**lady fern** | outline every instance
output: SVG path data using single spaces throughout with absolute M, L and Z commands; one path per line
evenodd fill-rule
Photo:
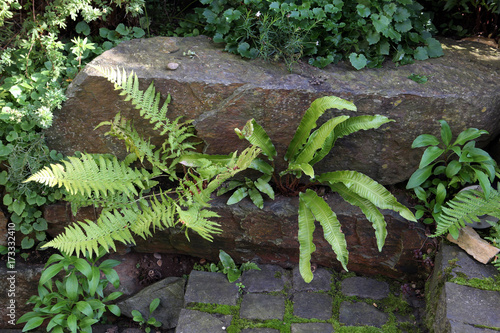
M 479 221 L 479 216 L 488 215 L 500 219 L 500 191 L 495 190 L 492 188 L 488 197 L 487 198 L 483 192 L 470 190 L 460 192 L 452 199 L 448 201 L 442 209 L 442 212 L 436 221 L 437 224 L 435 234 L 432 236 L 438 236 L 450 232 L 456 239 L 458 236 L 458 230 L 466 225 L 466 223 L 471 223 Z
M 114 84 L 116 89 L 121 89 L 126 101 L 131 101 L 139 110 L 142 117 L 149 120 L 152 125 L 166 137 L 162 147 L 156 147 L 136 131 L 131 122 L 117 114 L 113 120 L 98 125 L 111 127 L 105 135 L 111 135 L 123 141 L 130 154 L 122 162 L 112 155 L 102 154 L 83 154 L 79 157 L 69 157 L 61 163 L 51 165 L 41 170 L 26 180 L 64 188 L 66 192 L 65 199 L 71 201 L 73 211 L 86 204 L 93 204 L 102 208 L 102 212 L 96 221 L 85 220 L 68 227 L 64 232 L 43 246 L 53 247 L 69 254 L 97 254 L 100 245 L 106 250 L 115 249 L 115 242 L 135 243 L 133 236 L 138 235 L 143 238 L 151 236 L 153 232 L 180 225 L 186 229 L 186 237 L 189 228 L 211 242 L 214 233 L 220 233 L 219 224 L 210 220 L 218 215 L 210 211 L 210 196 L 224 181 L 251 166 L 253 161 L 261 151 L 257 146 L 248 147 L 240 154 L 234 153 L 222 159 L 212 159 L 208 156 L 194 153 L 193 144 L 186 141 L 193 136 L 190 122 L 181 123 L 179 118 L 172 121 L 167 118 L 167 107 L 170 96 L 160 109 L 160 94 L 156 94 L 152 83 L 145 92 L 140 90 L 137 76 L 133 72 L 129 75 L 124 71 L 96 67 Z M 150 192 L 157 183 L 154 179 L 164 175 L 174 181 L 171 188 Z M 146 161 L 152 166 L 153 170 L 131 168 L 131 163 L 138 160 L 142 163 Z M 177 176 L 179 162 L 183 164 L 186 170 L 185 176 Z

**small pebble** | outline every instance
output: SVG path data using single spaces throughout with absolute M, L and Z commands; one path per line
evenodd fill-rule
M 168 63 L 167 66 L 168 69 L 171 70 L 176 70 L 179 66 L 179 64 L 177 63 L 175 63 L 171 62 L 173 63 Z

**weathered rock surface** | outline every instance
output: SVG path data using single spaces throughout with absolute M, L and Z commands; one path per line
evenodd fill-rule
M 500 291 L 483 290 L 457 284 L 453 282 L 452 278 L 460 276 L 479 279 L 494 278 L 498 273 L 494 266 L 481 264 L 455 245 L 443 245 L 436 258 L 434 271 L 426 289 L 427 298 L 429 302 L 426 309 L 427 325 L 433 332 L 454 333 L 468 332 L 479 333 L 492 332 L 500 328 L 500 311 L 498 305 L 500 301 Z M 486 327 L 493 328 L 492 331 Z
M 20 317 L 33 309 L 33 304 L 26 304 L 30 297 L 34 295 L 38 295 L 38 282 L 43 268 L 43 264 L 27 264 L 17 259 L 15 269 L 8 269 L 3 261 L 0 265 L 0 286 L 1 294 L 0 299 L 3 305 L 0 309 L 0 329 L 5 328 L 11 329 L 24 327 L 25 323 L 16 325 L 15 324 Z
M 259 211 L 247 198 L 237 204 L 228 206 L 226 203 L 228 196 L 213 198 L 212 207 L 221 217 L 217 219 L 223 229 L 222 233 L 214 236 L 214 241 L 210 242 L 202 238 L 195 233 L 190 233 L 190 242 L 186 238 L 184 232 L 179 229 L 168 229 L 157 233 L 145 240 L 136 236 L 136 244 L 133 248 L 136 252 L 153 253 L 169 253 L 184 254 L 219 261 L 219 249 L 224 249 L 236 262 L 255 261 L 260 264 L 278 264 L 284 267 L 290 267 L 299 261 L 299 244 L 297 240 L 298 226 L 298 197 L 291 198 L 279 196 L 273 201 L 265 202 L 264 209 Z M 373 227 L 358 208 L 347 203 L 334 193 L 323 197 L 337 214 L 346 237 L 349 253 L 349 270 L 368 275 L 381 274 L 390 277 L 398 277 L 414 275 L 423 267 L 416 262 L 413 256 L 413 250 L 421 248 L 426 240 L 424 230 L 415 223 L 406 221 L 397 214 L 390 211 L 383 211 L 387 225 L 388 235 L 382 252 L 378 251 Z M 341 268 L 331 247 L 324 238 L 322 227 L 318 225 L 314 234 L 315 251 L 312 255 L 313 263 L 328 267 Z M 45 216 L 51 216 L 52 213 L 46 212 Z M 48 206 L 45 210 L 50 210 L 53 206 Z M 55 209 L 61 208 L 56 204 Z
M 339 140 L 333 152 L 317 165 L 317 172 L 347 169 L 360 171 L 384 184 L 392 184 L 407 180 L 417 167 L 422 151 L 410 149 L 412 141 L 423 132 L 439 135 L 439 118 L 448 121 L 455 135 L 469 126 L 490 131 L 489 141 L 500 133 L 500 52 L 488 46 L 474 43 L 445 41 L 444 57 L 399 67 L 389 62 L 382 68 L 356 71 L 346 64 L 331 66 L 321 70 L 302 63 L 294 67 L 293 73 L 289 73 L 283 64 L 244 59 L 227 53 L 204 36 L 190 38 L 163 38 L 141 39 L 124 42 L 95 59 L 90 65 L 118 67 L 136 71 L 144 89 L 153 79 L 158 90 L 165 98 L 169 92 L 173 98 L 168 111 L 171 117 L 184 116 L 188 119 L 193 119 L 198 137 L 204 141 L 204 152 L 226 154 L 247 145 L 232 132 L 235 127 L 241 128 L 250 118 L 254 118 L 269 133 L 281 158 L 305 111 L 314 99 L 327 95 L 334 95 L 353 101 L 358 108 L 357 115 L 380 114 L 395 120 L 377 130 L 363 131 Z M 111 152 L 123 156 L 125 152 L 121 144 L 103 135 L 106 129 L 93 130 L 100 122 L 111 120 L 119 110 L 123 116 L 134 120 L 141 133 L 152 135 L 154 143 L 159 144 L 163 141 L 149 130 L 149 124 L 139 118 L 138 112 L 112 90 L 112 84 L 108 82 L 92 66 L 88 66 L 74 80 L 67 92 L 68 99 L 61 110 L 55 113 L 54 124 L 45 135 L 50 147 L 70 155 L 76 150 L 97 153 Z M 429 82 L 419 84 L 407 78 L 412 73 L 429 76 Z M 347 111 L 330 110 L 323 118 L 328 118 L 347 113 Z M 169 63 L 180 64 L 176 71 L 166 68 Z M 194 51 L 197 56 L 189 57 L 182 55 L 189 50 Z M 278 157 L 277 169 L 285 168 Z
M 156 298 L 160 298 L 160 304 L 156 310 L 151 314 L 156 320 L 161 322 L 163 328 L 173 328 L 177 326 L 180 312 L 184 305 L 184 293 L 185 279 L 174 277 L 168 277 L 145 288 L 133 296 L 116 304 L 120 307 L 122 314 L 131 318 L 134 316 L 130 313 L 134 310 L 138 310 L 147 321 L 149 317 L 149 306 L 151 301 Z

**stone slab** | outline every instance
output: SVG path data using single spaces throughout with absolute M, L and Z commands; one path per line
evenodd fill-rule
M 277 329 L 265 328 L 252 328 L 248 329 L 244 329 L 239 332 L 241 333 L 277 333 L 281 332 Z
M 321 293 L 305 292 L 294 293 L 293 299 L 294 307 L 294 315 L 299 317 L 311 319 L 315 318 L 322 320 L 327 320 L 331 318 L 332 314 L 332 307 L 333 299 L 330 295 Z
M 313 274 L 314 275 L 313 279 L 310 283 L 306 283 L 303 279 L 300 273 L 298 266 L 295 266 L 293 270 L 293 289 L 299 291 L 329 291 L 331 288 L 332 279 L 332 275 L 327 269 L 323 268 L 317 268 Z
M 330 333 L 334 332 L 334 330 L 332 324 L 326 323 L 295 323 L 291 325 L 291 333 L 320 333 L 318 332 L 325 333 Z
M 246 319 L 266 320 L 275 319 L 283 320 L 285 309 L 285 299 L 283 295 L 276 295 L 278 296 L 263 294 L 245 294 L 243 298 L 240 309 L 240 317 Z
M 460 323 L 460 322 L 471 325 L 483 325 L 489 327 L 494 327 L 500 329 L 500 292 L 496 291 L 490 291 L 477 289 L 466 286 L 458 285 L 450 282 L 446 282 L 440 298 L 440 306 L 446 309 L 443 317 L 436 317 L 436 327 L 442 327 L 447 326 L 447 322 L 453 321 Z
M 132 310 L 138 310 L 142 314 L 144 318 L 149 318 L 149 306 L 152 300 L 156 298 L 160 298 L 160 304 L 156 310 L 151 315 L 162 323 L 162 328 L 174 328 L 177 324 L 180 312 L 184 305 L 184 295 L 185 279 L 177 277 L 169 277 L 152 284 L 131 297 L 118 303 L 121 310 L 122 314 L 132 318 Z
M 259 265 L 260 270 L 250 270 L 243 273 L 241 278 L 242 282 L 245 286 L 245 290 L 249 292 L 271 292 L 282 291 L 284 287 L 287 280 L 286 274 L 286 270 L 278 266 L 274 265 Z
M 364 302 L 351 302 L 345 301 L 341 303 L 339 314 L 339 322 L 347 326 L 362 326 L 364 325 L 380 327 L 386 323 L 389 319 L 389 315 Z
M 349 296 L 354 296 L 364 298 L 376 299 L 377 300 L 385 298 L 389 295 L 389 286 L 386 282 L 380 281 L 375 280 L 371 278 L 361 277 L 351 277 L 343 280 L 341 286 L 341 291 L 344 295 Z
M 226 332 L 227 327 L 229 327 L 233 316 L 227 315 L 210 314 L 203 312 L 193 310 L 183 309 L 180 314 L 178 326 L 176 328 L 175 333 L 216 333 L 220 332 L 222 333 Z
M 198 271 L 193 270 L 190 275 L 186 289 L 185 298 L 185 305 L 193 302 L 202 303 L 212 303 L 230 305 L 236 305 L 240 295 L 238 291 L 238 288 L 235 283 L 230 283 L 225 275 L 221 273 Z M 211 286 L 208 289 L 207 286 Z

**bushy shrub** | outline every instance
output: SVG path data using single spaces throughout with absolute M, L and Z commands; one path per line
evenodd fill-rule
M 249 58 L 284 59 L 289 67 L 300 58 L 308 55 L 310 64 L 320 67 L 346 59 L 357 69 L 368 67 L 379 67 L 387 56 L 391 56 L 393 61 L 399 64 L 407 64 L 412 62 L 442 55 L 441 44 L 430 35 L 434 28 L 428 14 L 422 12 L 423 6 L 412 0 L 398 0 L 394 1 L 372 0 L 354 2 L 338 0 L 311 0 L 302 2 L 247 0 L 240 2 L 229 0 L 201 0 L 207 7 L 195 9 L 194 13 L 186 19 L 176 31 L 180 35 L 191 35 L 201 33 L 210 35 L 216 43 L 224 43 L 227 51 Z M 191 22 L 198 22 L 204 25 L 204 31 L 198 30 L 199 26 Z

